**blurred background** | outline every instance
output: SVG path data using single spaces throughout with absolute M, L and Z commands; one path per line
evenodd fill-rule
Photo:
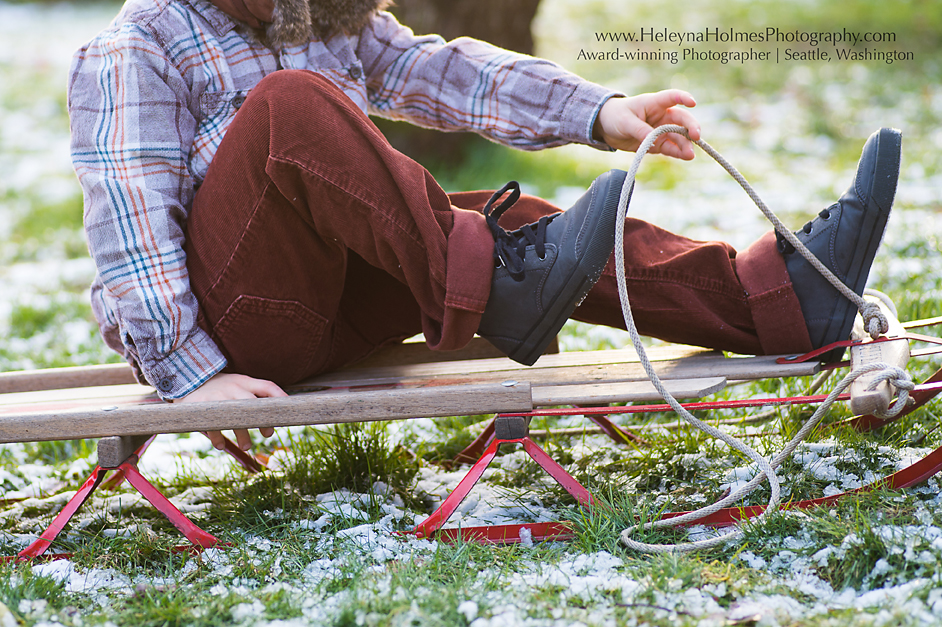
M 610 0 L 399 0 L 396 13 L 417 31 L 481 37 L 510 48 L 548 58 L 585 77 L 629 94 L 677 86 L 694 94 L 704 137 L 749 178 L 765 201 L 795 230 L 838 197 L 851 181 L 862 142 L 881 125 L 904 130 L 904 161 L 896 208 L 871 283 L 907 305 L 908 316 L 937 315 L 942 296 L 942 124 L 942 4 L 934 0 L 894 1 L 872 0 L 775 2 L 770 0 L 661 0 L 653 3 Z M 87 287 L 94 275 L 82 232 L 82 198 L 70 165 L 65 90 L 71 54 L 120 11 L 117 2 L 0 2 L 0 370 L 96 363 L 115 360 L 98 337 L 87 302 Z M 512 151 L 474 137 L 433 135 L 384 122 L 382 128 L 400 148 L 419 159 L 449 191 L 498 187 L 513 177 L 529 190 L 568 206 L 598 174 L 612 167 L 629 168 L 632 154 L 610 154 L 575 145 L 534 154 Z M 889 64 L 882 61 L 757 61 L 751 62 L 586 60 L 587 53 L 683 50 L 670 43 L 629 44 L 599 41 L 598 33 L 654 31 L 763 30 L 771 27 L 784 31 L 842 31 L 894 33 L 895 41 L 856 47 L 912 57 Z M 769 227 L 739 187 L 704 153 L 691 164 L 650 156 L 642 166 L 630 213 L 697 239 L 721 238 L 743 247 Z M 749 50 L 815 50 L 806 44 L 695 44 L 697 51 Z M 570 347 L 618 343 L 618 337 L 575 326 L 568 329 Z

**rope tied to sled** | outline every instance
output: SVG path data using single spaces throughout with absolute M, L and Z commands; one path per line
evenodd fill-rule
M 854 369 L 835 388 L 778 455 L 770 461 L 742 441 L 696 418 L 679 403 L 664 386 L 648 358 L 635 324 L 628 299 L 624 252 L 624 225 L 640 162 L 660 135 L 667 133 L 677 133 L 689 138 L 687 129 L 678 125 L 664 125 L 653 130 L 640 145 L 624 183 L 616 217 L 615 248 L 616 279 L 623 315 L 630 338 L 648 377 L 663 399 L 688 423 L 743 454 L 755 464 L 759 473 L 744 486 L 713 504 L 674 518 L 653 521 L 644 526 L 652 528 L 682 525 L 710 515 L 746 497 L 767 479 L 771 493 L 767 507 L 755 520 L 761 520 L 778 509 L 781 502 L 781 483 L 775 471 L 818 424 L 839 396 L 860 376 L 877 371 L 881 372 L 868 387 L 875 388 L 881 381 L 889 381 L 899 389 L 897 401 L 880 418 L 894 417 L 908 404 L 910 392 L 914 387 L 911 377 L 903 369 L 880 362 Z M 783 238 L 790 244 L 845 297 L 855 304 L 863 319 L 866 330 L 874 340 L 889 331 L 889 323 L 877 304 L 863 299 L 836 277 L 780 220 L 767 206 L 744 177 L 721 155 L 703 140 L 691 140 L 715 160 L 736 180 Z M 622 531 L 619 538 L 628 548 L 647 553 L 687 552 L 714 547 L 742 536 L 742 529 L 737 527 L 732 532 L 701 541 L 658 545 L 640 542 L 630 537 L 643 525 L 636 525 Z

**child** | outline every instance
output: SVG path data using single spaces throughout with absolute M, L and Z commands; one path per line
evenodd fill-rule
M 386 12 L 384 0 L 129 0 L 115 21 L 75 55 L 69 89 L 73 162 L 84 191 L 88 244 L 98 269 L 91 300 L 104 337 L 165 400 L 198 401 L 285 395 L 280 386 L 356 361 L 380 346 L 423 332 L 432 349 L 460 349 L 477 331 L 519 362 L 532 363 L 570 315 L 589 322 L 622 326 L 611 256 L 614 215 L 625 174 L 615 170 L 600 177 L 574 207 L 564 212 L 536 197 L 473 192 L 446 195 L 423 167 L 393 149 L 366 116 L 370 113 L 447 131 L 470 130 L 510 146 L 534 150 L 576 141 L 605 150 L 635 150 L 652 127 L 678 123 L 699 139 L 693 96 L 677 89 L 628 97 L 581 79 L 550 62 L 508 52 L 465 37 L 448 43 L 435 36 L 416 36 Z M 662 339 L 745 353 L 802 352 L 848 336 L 854 308 L 795 254 L 780 250 L 771 232 L 739 254 L 725 243 L 689 240 L 632 218 L 626 222 L 626 271 L 639 330 Z M 899 161 L 899 134 L 886 128 L 867 142 L 855 182 L 844 196 L 800 233 L 816 256 L 861 293 L 895 193 Z M 664 135 L 652 151 L 682 159 L 693 159 L 692 143 L 680 135 Z M 248 447 L 248 433 L 238 432 L 239 445 Z

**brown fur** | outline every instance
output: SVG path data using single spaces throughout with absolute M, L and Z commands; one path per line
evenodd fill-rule
M 382 10 L 393 3 L 389 0 L 274 0 L 274 10 L 271 24 L 267 26 L 265 34 L 270 44 L 278 47 L 305 43 L 315 37 L 325 40 L 337 34 L 354 34 L 360 31 L 377 11 Z

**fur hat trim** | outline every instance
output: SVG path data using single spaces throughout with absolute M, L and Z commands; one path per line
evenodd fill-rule
M 266 38 L 277 47 L 302 44 L 314 38 L 325 40 L 340 33 L 351 35 L 360 32 L 376 12 L 385 9 L 391 4 L 391 0 L 274 0 L 274 9 L 271 22 L 266 28 Z

